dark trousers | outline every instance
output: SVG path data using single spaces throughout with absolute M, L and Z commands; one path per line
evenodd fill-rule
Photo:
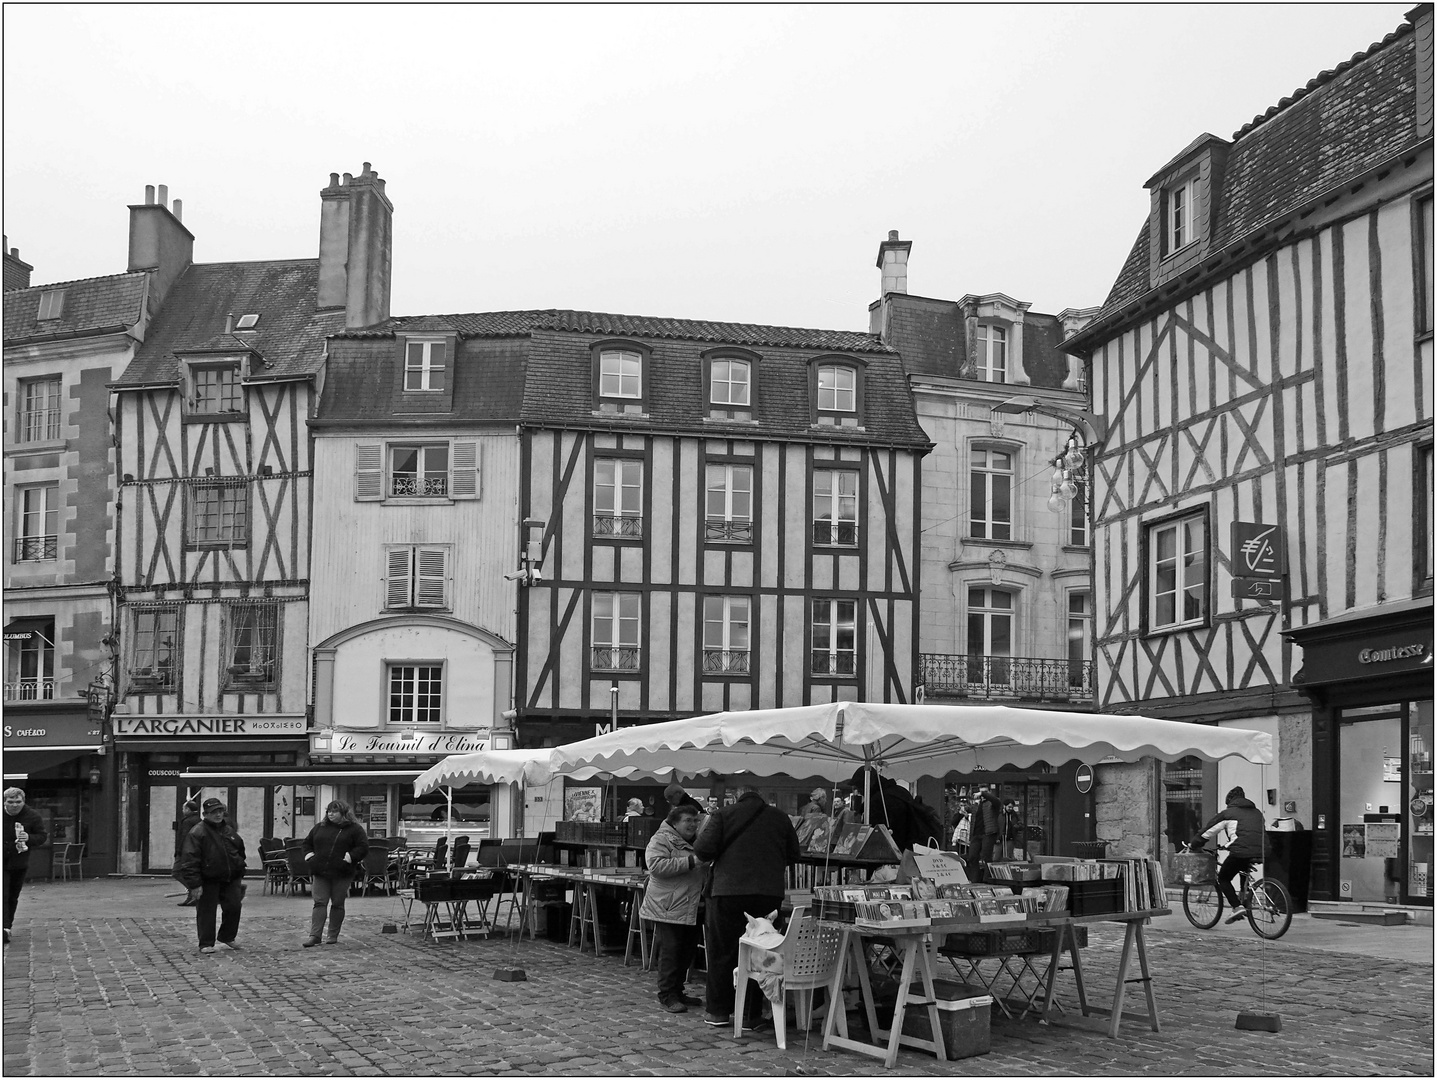
M 734 973 L 736 969 L 740 938 L 746 929 L 746 915 L 766 916 L 780 908 L 783 896 L 738 895 L 708 897 L 705 925 L 706 979 L 705 1008 L 710 1015 L 731 1016 L 735 1000 Z M 758 1020 L 763 994 L 749 992 L 746 1003 L 748 1020 Z
M 1218 871 L 1216 879 L 1218 889 L 1229 906 L 1233 908 L 1239 907 L 1239 901 L 1232 883 L 1238 874 L 1251 869 L 1255 861 L 1249 857 L 1237 857 L 1230 854 L 1222 864 Z
M 228 882 L 205 880 L 202 884 L 202 892 L 196 904 L 196 914 L 199 943 L 200 947 L 213 946 L 217 941 L 232 942 L 235 938 L 239 928 L 243 895 L 243 882 L 241 878 Z M 216 931 L 216 907 L 222 912 L 218 935 Z
M 687 972 L 694 955 L 698 934 L 698 926 L 655 921 L 654 946 L 658 954 L 657 967 L 657 990 L 659 999 L 663 1001 L 678 997 L 683 993 Z
M 993 860 L 994 852 L 998 849 L 999 838 L 997 834 L 981 834 L 970 847 L 969 876 L 976 878 L 976 872 L 981 864 L 985 864 Z
M 315 875 L 311 882 L 313 905 L 310 932 L 311 937 L 320 938 L 325 926 L 326 912 L 328 913 L 330 937 L 337 938 L 345 916 L 345 901 L 354 879 L 353 875 L 339 875 L 333 876 Z
M 11 929 L 20 894 L 23 887 L 28 869 L 28 865 L 13 867 L 5 867 L 3 873 L 4 904 L 3 911 L 3 926 L 5 930 Z

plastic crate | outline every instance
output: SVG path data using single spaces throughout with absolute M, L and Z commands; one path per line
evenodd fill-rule
M 998 953 L 998 930 L 979 930 L 954 932 L 947 935 L 941 948 L 941 952 L 972 956 L 989 956 Z
M 996 952 L 1001 953 L 1021 953 L 1033 951 L 1037 945 L 1037 940 L 1032 930 L 1026 927 L 1000 928 L 993 931 L 997 936 Z
M 415 881 L 415 898 L 422 903 L 448 902 L 454 899 L 453 888 L 455 882 L 447 878 L 432 878 Z
M 1068 882 L 1068 912 L 1076 917 L 1124 912 L 1124 882 L 1120 879 Z

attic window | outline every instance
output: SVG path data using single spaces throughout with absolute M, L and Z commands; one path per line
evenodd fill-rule
M 1174 253 L 1196 240 L 1195 201 L 1196 186 L 1195 179 L 1190 177 L 1168 189 L 1167 230 L 1168 254 Z
M 259 314 L 246 314 L 239 317 L 235 325 L 235 331 L 251 330 L 255 328 L 260 318 Z
M 62 311 L 65 294 L 65 289 L 54 289 L 41 292 L 37 320 L 51 320 L 60 318 Z

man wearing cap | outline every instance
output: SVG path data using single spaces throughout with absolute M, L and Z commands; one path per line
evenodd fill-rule
M 685 808 L 690 809 L 697 815 L 702 816 L 705 812 L 698 802 L 690 795 L 686 791 L 681 784 L 674 782 L 666 786 L 664 790 L 664 797 L 667 804 L 673 809 Z
M 246 867 L 244 842 L 226 818 L 226 807 L 219 799 L 211 798 L 204 801 L 201 820 L 185 837 L 175 874 L 195 901 L 200 954 L 215 953 L 216 942 L 230 950 L 239 949 L 234 940 L 238 931 L 244 892 L 243 879 Z M 223 913 L 216 933 L 216 907 Z

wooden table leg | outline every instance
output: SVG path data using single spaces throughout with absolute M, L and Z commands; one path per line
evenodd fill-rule
M 1151 1030 L 1160 1032 L 1160 1021 L 1146 956 L 1145 941 L 1141 922 L 1136 922 L 1136 945 L 1145 993 Z
M 1113 1003 L 1108 1032 L 1111 1038 L 1117 1037 L 1124 1004 L 1127 974 L 1132 952 L 1136 928 L 1136 922 L 1130 919 L 1126 925 L 1125 937 L 1119 965 Z

